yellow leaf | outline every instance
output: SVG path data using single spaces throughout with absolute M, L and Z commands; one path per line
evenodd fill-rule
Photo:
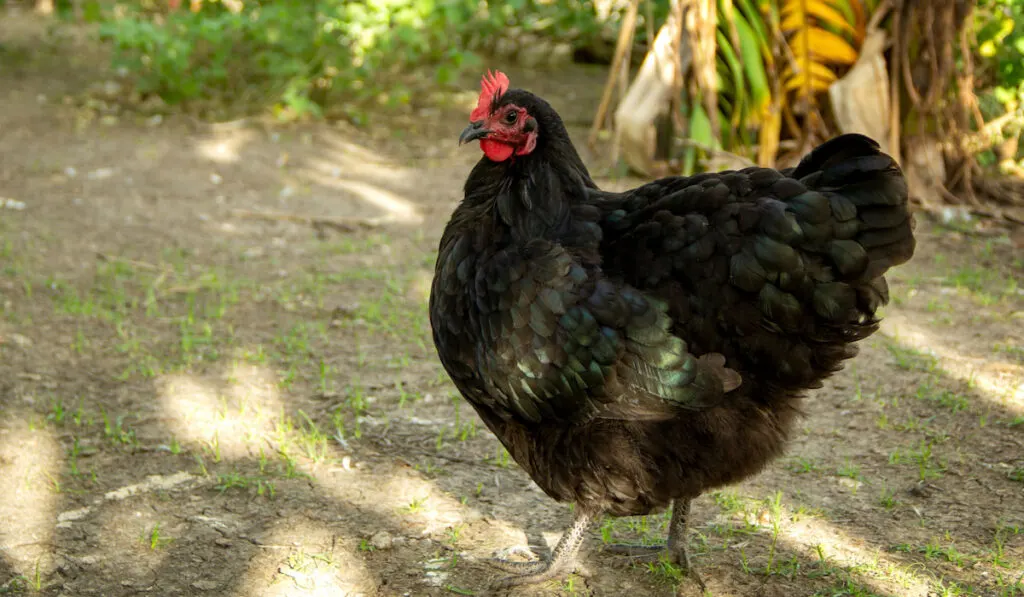
M 818 78 L 827 80 L 832 83 L 837 79 L 837 75 L 829 68 L 825 65 L 818 62 L 811 61 L 809 64 L 809 75 L 813 78 Z M 804 75 L 798 68 L 788 67 L 783 76 L 784 79 L 797 78 L 803 81 Z
M 843 38 L 833 33 L 816 27 L 798 30 L 789 45 L 801 53 L 806 43 L 812 55 L 830 63 L 850 65 L 857 61 L 858 52 Z
M 802 2 L 799 1 L 788 3 L 782 9 L 783 18 L 780 26 L 783 31 L 788 33 L 806 28 L 809 24 L 809 18 L 813 17 L 825 23 L 854 34 L 854 27 L 847 21 L 845 16 L 826 2 L 822 0 L 806 0 Z
M 794 77 L 785 82 L 784 89 L 788 92 L 798 90 L 798 95 L 804 95 L 807 91 L 807 79 L 803 77 Z M 809 86 L 811 92 L 821 92 L 827 90 L 832 83 L 836 80 L 834 77 L 832 79 L 822 78 L 811 76 Z

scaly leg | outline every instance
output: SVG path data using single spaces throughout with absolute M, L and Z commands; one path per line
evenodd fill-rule
M 576 566 L 576 557 L 586 533 L 594 518 L 593 514 L 586 512 L 578 508 L 572 525 L 564 534 L 553 551 L 550 559 L 531 562 L 515 562 L 499 559 L 492 560 L 493 564 L 507 571 L 514 572 L 515 576 L 510 576 L 499 580 L 494 584 L 494 588 L 506 588 L 521 585 L 538 583 L 553 579 L 563 574 L 572 572 Z
M 670 560 L 681 568 L 699 585 L 702 591 L 706 590 L 705 584 L 692 565 L 687 548 L 687 533 L 691 499 L 680 499 L 674 501 L 673 512 L 669 528 L 667 545 L 648 545 L 614 544 L 606 546 L 606 550 L 612 553 L 647 559 L 656 559 L 667 550 Z

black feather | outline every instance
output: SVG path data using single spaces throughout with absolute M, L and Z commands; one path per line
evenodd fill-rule
M 509 90 L 498 101 L 524 107 L 537 124 L 537 148 L 500 163 L 483 158 L 466 181 L 465 194 L 442 235 L 430 301 L 430 316 L 437 353 L 456 386 L 515 459 L 549 496 L 613 515 L 644 514 L 755 473 L 782 451 L 805 391 L 817 387 L 855 353 L 854 343 L 877 330 L 876 310 L 888 300 L 884 271 L 911 258 L 915 247 L 905 181 L 899 167 L 866 136 L 844 134 L 809 153 L 796 168 L 783 171 L 762 168 L 661 179 L 623 193 L 600 192 L 573 147 L 561 119 L 545 101 L 522 90 Z

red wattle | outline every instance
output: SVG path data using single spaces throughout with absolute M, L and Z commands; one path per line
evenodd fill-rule
M 480 146 L 484 154 L 491 160 L 497 162 L 501 162 L 510 158 L 514 152 L 514 148 L 510 145 L 497 141 L 489 139 L 481 139 Z

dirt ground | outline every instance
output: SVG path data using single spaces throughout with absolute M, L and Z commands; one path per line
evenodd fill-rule
M 429 107 L 366 132 L 330 125 L 271 126 L 251 121 L 210 127 L 181 116 L 135 115 L 81 99 L 83 90 L 113 79 L 87 33 L 5 14 L 0 23 L 0 593 L 55 595 L 405 596 L 488 595 L 487 582 L 500 574 L 484 561 L 509 544 L 549 549 L 570 519 L 570 512 L 538 491 L 461 401 L 437 361 L 430 337 L 425 304 L 439 235 L 478 152 L 455 144 L 474 94 L 443 108 Z M 1024 595 L 1024 258 L 1003 232 L 966 232 L 921 221 L 918 256 L 891 276 L 892 300 L 884 326 L 846 370 L 806 400 L 808 415 L 786 456 L 753 480 L 695 501 L 691 545 L 711 596 Z M 607 541 L 661 538 L 667 520 L 657 517 L 605 521 L 585 542 L 586 573 L 511 595 L 696 595 L 672 566 L 637 564 L 601 551 Z M 508 69 L 514 82 L 544 94 L 577 125 L 591 116 L 604 78 L 600 69 L 530 74 Z M 250 217 L 253 212 L 382 221 L 378 228 L 342 230 Z

